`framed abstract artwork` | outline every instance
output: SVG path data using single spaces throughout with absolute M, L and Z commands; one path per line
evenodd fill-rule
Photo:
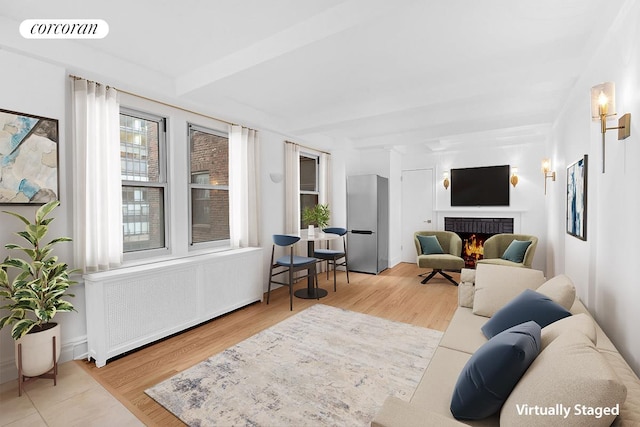
M 58 125 L 58 120 L 22 113 L 0 109 L 0 204 L 44 204 L 50 201 L 58 199 L 58 144 L 59 140 Z
M 588 155 L 585 154 L 582 158 L 571 164 L 567 168 L 567 233 L 582 240 L 587 240 L 587 195 L 588 161 Z

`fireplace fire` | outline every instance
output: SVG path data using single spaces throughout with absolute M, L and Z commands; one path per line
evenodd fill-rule
M 484 242 L 490 237 L 495 234 L 506 233 L 513 233 L 513 218 L 478 218 L 444 217 L 445 231 L 452 231 L 457 233 L 462 240 L 462 252 L 461 256 L 465 261 L 465 268 L 475 268 L 476 262 L 483 257 L 483 250 Z
M 477 261 L 483 258 L 483 251 L 484 241 L 491 236 L 481 233 L 464 233 L 467 235 L 460 235 L 463 242 L 462 249 L 462 257 L 465 261 L 465 268 L 474 268 Z

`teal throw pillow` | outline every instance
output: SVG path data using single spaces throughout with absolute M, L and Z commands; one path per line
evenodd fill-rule
M 513 240 L 505 251 L 501 258 L 510 261 L 518 263 L 522 263 L 524 259 L 525 254 L 529 246 L 533 242 L 529 241 L 525 241 Z
M 482 333 L 489 339 L 509 328 L 524 322 L 533 321 L 543 328 L 554 322 L 563 318 L 571 316 L 570 312 L 546 296 L 530 289 L 526 289 L 495 313 L 481 328 Z
M 423 255 L 438 254 L 443 254 L 444 252 L 436 236 L 424 236 L 418 235 L 417 237 L 420 243 L 422 252 Z
M 536 322 L 530 321 L 512 327 L 493 337 L 475 352 L 468 361 L 459 376 L 452 397 L 450 407 L 451 413 L 456 419 L 467 420 L 480 420 L 498 412 L 524 373 L 540 352 L 541 346 L 541 328 Z

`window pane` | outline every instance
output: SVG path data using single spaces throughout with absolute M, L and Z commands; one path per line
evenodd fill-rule
M 300 210 L 301 226 L 303 229 L 308 227 L 308 223 L 303 221 L 302 217 L 302 213 L 306 207 L 312 208 L 318 204 L 318 194 L 300 194 Z
M 197 188 L 191 188 L 191 244 L 226 240 L 230 239 L 229 218 L 229 194 L 228 190 L 229 180 L 229 143 L 228 136 L 190 126 L 189 132 L 190 140 L 190 158 L 191 184 L 200 186 Z
M 126 186 L 122 186 L 123 210 L 123 228 L 124 252 L 161 248 L 165 247 L 165 236 L 163 212 L 164 212 L 164 192 L 162 188 L 145 188 Z
M 312 158 L 300 155 L 300 191 L 318 191 L 317 184 L 317 174 L 316 167 L 317 165 L 316 158 Z
M 191 189 L 192 203 L 192 243 L 199 243 L 211 241 L 227 240 L 230 238 L 229 225 L 229 194 L 227 190 L 202 189 Z
M 120 114 L 120 121 L 121 175 L 122 180 L 129 181 L 159 182 L 159 123 L 155 121 L 138 118 L 128 115 Z
M 228 153 L 228 137 L 191 129 L 190 134 L 190 168 L 192 175 L 192 183 L 203 184 L 208 184 L 216 186 L 228 186 L 228 166 L 229 162 Z M 203 176 L 208 176 L 208 182 L 202 182 Z

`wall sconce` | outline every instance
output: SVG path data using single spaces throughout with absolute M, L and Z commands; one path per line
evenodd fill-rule
M 547 178 L 551 178 L 552 182 L 556 180 L 556 173 L 555 171 L 551 171 L 551 164 L 550 159 L 544 159 L 542 162 L 542 171 L 544 175 L 544 193 L 546 196 L 547 190 Z
M 449 176 L 449 172 L 444 172 L 443 175 L 443 185 L 446 191 L 446 188 L 447 190 L 450 184 Z
M 271 182 L 278 183 L 282 182 L 283 178 L 283 174 L 279 172 L 271 172 L 270 175 Z
M 510 178 L 510 182 L 514 188 L 515 188 L 518 183 L 518 168 L 516 167 L 511 167 L 511 171 L 512 173 Z
M 605 82 L 591 88 L 591 108 L 592 120 L 600 120 L 601 124 L 602 142 L 602 172 L 605 173 L 605 134 L 607 130 L 618 129 L 618 140 L 625 139 L 630 136 L 630 113 L 625 114 L 619 119 L 617 127 L 606 127 L 607 118 L 616 115 L 615 106 L 615 84 L 612 82 Z

